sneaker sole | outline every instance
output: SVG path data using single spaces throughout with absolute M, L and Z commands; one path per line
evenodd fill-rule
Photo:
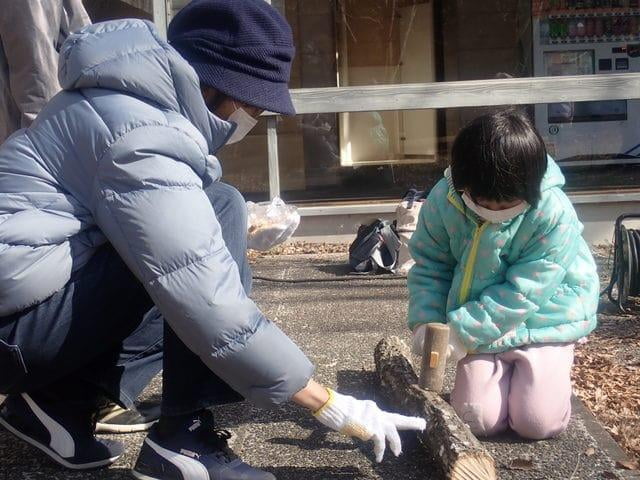
M 121 434 L 143 432 L 149 430 L 159 420 L 155 420 L 144 424 L 128 425 L 122 425 L 102 423 L 96 423 L 95 433 L 114 434 Z
M 103 467 L 113 463 L 121 456 L 119 455 L 115 457 L 99 461 L 82 464 L 73 464 L 61 457 L 53 450 L 19 431 L 9 424 L 0 416 L 0 424 L 11 433 L 18 438 L 24 441 L 32 446 L 37 448 L 57 463 L 71 470 L 85 470 Z

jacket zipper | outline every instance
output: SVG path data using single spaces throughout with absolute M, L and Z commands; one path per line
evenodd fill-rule
M 467 301 L 472 282 L 479 244 L 482 234 L 488 225 L 488 221 L 476 227 L 474 234 L 471 248 L 465 267 L 459 294 L 459 304 L 462 305 Z
M 478 247 L 482 234 L 487 227 L 489 223 L 485 221 L 484 223 L 479 224 L 478 219 L 473 217 L 457 200 L 452 191 L 449 191 L 448 196 L 449 202 L 475 224 L 476 226 L 473 237 L 471 249 L 464 269 L 463 278 L 460 288 L 459 295 L 459 304 L 462 305 L 467 301 L 472 283 L 474 270 L 477 257 Z

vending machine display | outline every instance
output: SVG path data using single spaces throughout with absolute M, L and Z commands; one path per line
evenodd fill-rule
M 640 72 L 640 6 L 638 0 L 533 0 L 533 24 L 534 76 L 559 76 L 610 73 Z M 634 163 L 640 163 L 640 100 L 613 100 L 609 101 L 568 102 L 535 106 L 536 125 L 545 139 L 550 154 L 566 167 L 577 166 Z

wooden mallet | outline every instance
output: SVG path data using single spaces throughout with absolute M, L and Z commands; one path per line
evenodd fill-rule
M 443 389 L 449 339 L 449 326 L 445 324 L 435 323 L 426 324 L 426 329 L 423 348 L 421 374 L 419 380 L 419 384 L 421 388 L 440 394 Z

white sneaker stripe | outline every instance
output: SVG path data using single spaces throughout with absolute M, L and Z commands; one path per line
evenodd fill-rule
M 108 413 L 104 414 L 100 419 L 100 423 L 105 423 L 114 418 L 120 415 L 125 412 L 127 411 L 118 405 L 114 405 Z
M 70 458 L 75 456 L 75 443 L 70 433 L 60 424 L 52 418 L 37 405 L 29 395 L 22 393 L 21 395 L 38 419 L 43 423 L 50 435 L 50 448 L 62 458 Z
M 148 438 L 144 441 L 158 454 L 177 467 L 180 471 L 183 477 L 183 480 L 210 480 L 209 473 L 203 464 L 196 460 L 164 448 L 163 448 Z

